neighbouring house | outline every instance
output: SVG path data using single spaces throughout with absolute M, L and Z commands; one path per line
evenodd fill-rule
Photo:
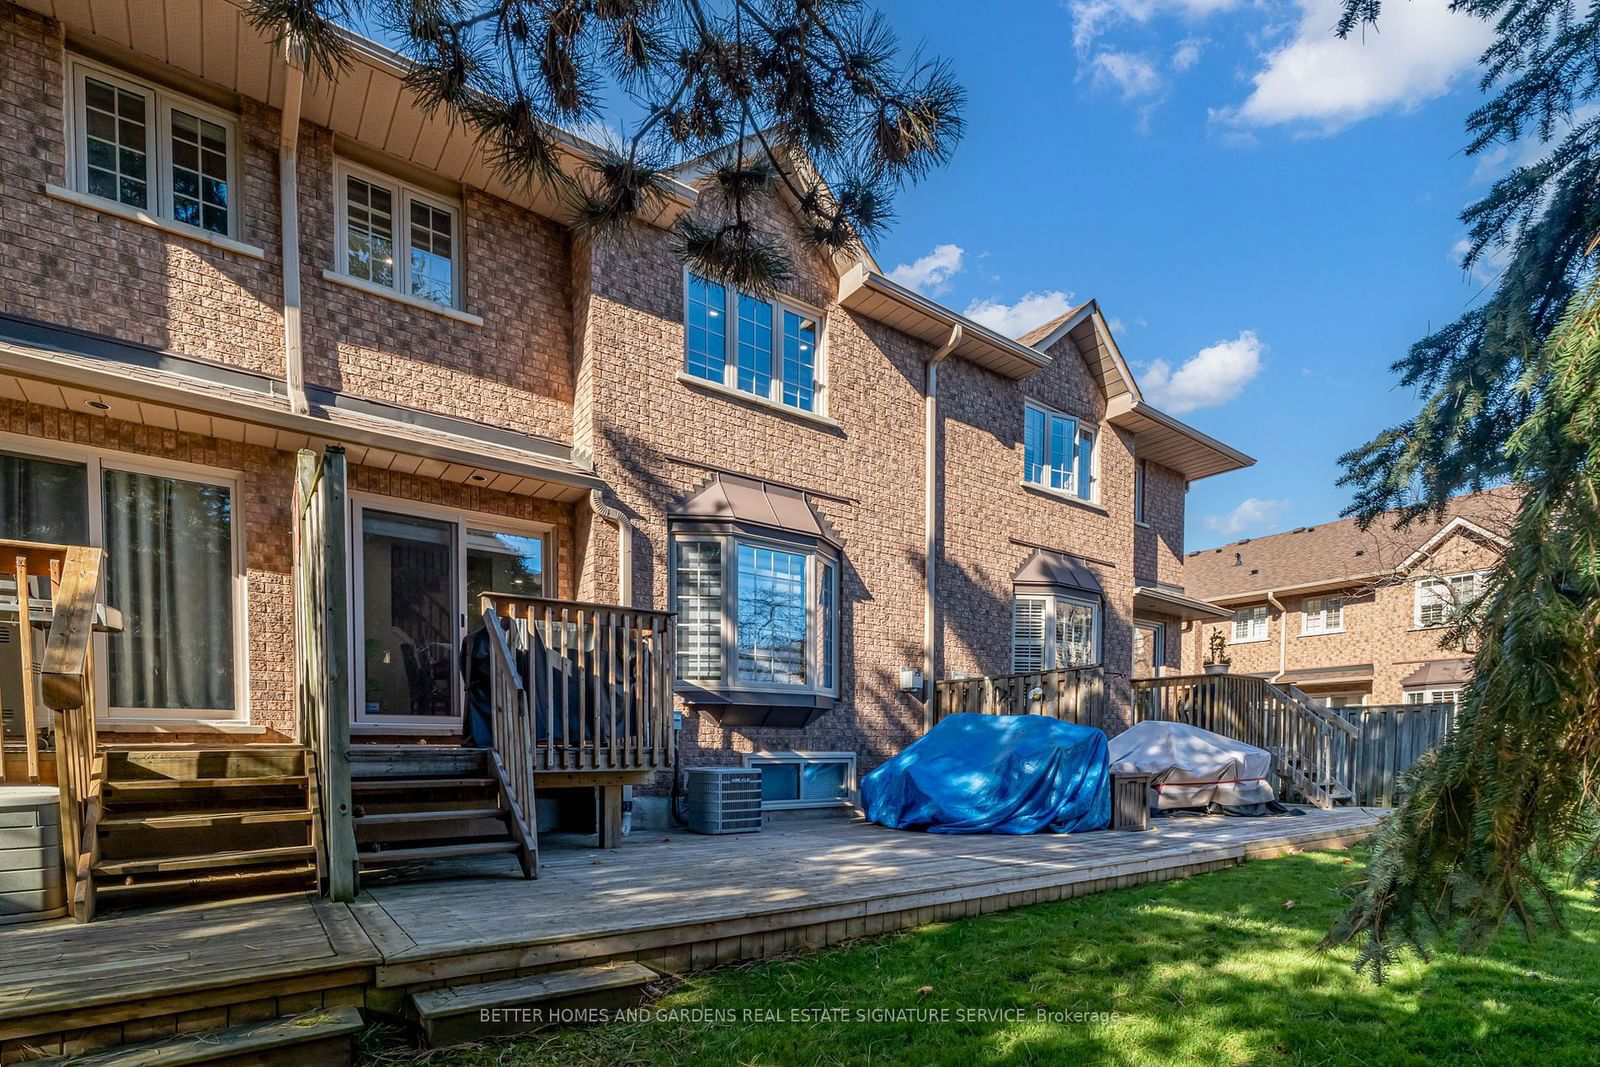
M 1325 706 L 1452 703 L 1471 676 L 1471 650 L 1443 644 L 1448 625 L 1480 596 L 1485 576 L 1497 564 L 1519 500 L 1515 489 L 1501 488 L 1453 498 L 1441 521 L 1423 520 L 1399 530 L 1389 517 L 1381 517 L 1364 532 L 1351 518 L 1191 552 L 1185 562 L 1186 579 L 1192 594 L 1232 610 L 1231 620 L 1195 624 L 1183 643 L 1185 669 L 1199 672 L 1214 632 L 1225 636 L 1232 673 L 1254 675 L 1297 686 Z
M 1252 461 L 1147 403 L 1092 300 L 1014 341 L 889 280 L 869 257 L 831 262 L 802 245 L 788 204 L 773 201 L 768 223 L 791 238 L 796 272 L 777 298 L 761 299 L 688 274 L 672 250 L 671 223 L 697 208 L 698 168 L 687 164 L 657 217 L 638 221 L 628 239 L 590 245 L 568 230 L 556 195 L 498 181 L 464 129 L 415 105 L 400 57 L 359 38 L 337 82 L 293 70 L 231 0 L 0 3 L 0 538 L 104 548 L 106 602 L 122 614 L 122 629 L 96 637 L 101 742 L 299 742 L 308 655 L 326 652 L 355 744 L 450 745 L 459 737 L 465 696 L 456 663 L 484 592 L 583 616 L 576 655 L 599 658 L 605 627 L 672 612 L 677 762 L 762 764 L 775 803 L 839 805 L 860 773 L 920 735 L 934 678 L 1103 664 L 1113 722 L 1129 721 L 1130 678 L 1179 663 L 1182 626 L 1228 614 L 1196 597 L 1182 547 L 1186 485 Z M 320 614 L 304 610 L 295 499 L 302 449 L 321 455 L 335 445 L 348 460 L 348 497 L 320 534 L 341 541 L 345 570 L 322 577 L 349 599 L 344 648 L 322 649 Z M 601 752 L 535 770 L 589 787 L 619 767 L 661 807 L 664 762 L 606 763 Z M 21 671 L 12 645 L 0 644 L 8 739 L 16 741 Z

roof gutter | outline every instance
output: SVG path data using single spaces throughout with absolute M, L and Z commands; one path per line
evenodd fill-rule
M 310 413 L 305 386 L 301 323 L 302 312 L 298 218 L 297 146 L 304 78 L 303 49 L 291 38 L 284 44 L 285 82 L 279 145 L 281 251 L 285 377 L 291 413 L 303 416 Z
M 952 324 L 948 340 L 927 358 L 924 406 L 924 545 L 925 579 L 923 649 L 923 692 L 925 704 L 925 729 L 931 727 L 932 700 L 935 672 L 935 652 L 937 635 L 936 580 L 938 558 L 939 480 L 938 449 L 938 366 L 953 353 L 962 340 L 964 327 L 960 322 Z

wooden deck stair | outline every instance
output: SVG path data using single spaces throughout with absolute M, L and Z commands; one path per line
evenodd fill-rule
M 505 853 L 516 856 L 526 878 L 535 876 L 536 844 L 525 840 L 506 800 L 504 782 L 491 750 L 440 745 L 355 745 L 351 747 L 351 786 L 357 854 L 362 871 L 464 856 Z
M 50 1064 L 72 1064 L 78 1067 L 184 1067 L 201 1064 L 244 1064 L 291 1063 L 299 1067 L 341 1067 L 352 1062 L 354 1036 L 363 1026 L 360 1011 L 351 1005 L 213 1030 L 204 1030 L 44 1061 Z
M 101 905 L 172 903 L 176 897 L 216 897 L 315 888 L 318 870 L 315 786 L 310 754 L 296 745 L 265 745 L 226 747 L 169 745 L 117 745 L 103 748 L 96 853 L 92 868 L 94 892 Z
M 523 977 L 411 993 L 411 1005 L 430 1047 L 439 1047 L 583 1021 L 565 1013 L 591 1009 L 613 1010 L 640 1004 L 646 985 L 659 977 L 657 972 L 641 964 L 627 961 L 576 967 Z

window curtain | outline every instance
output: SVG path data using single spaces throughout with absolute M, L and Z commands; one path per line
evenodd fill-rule
M 231 711 L 235 706 L 233 637 L 234 633 L 231 493 L 226 487 L 116 470 L 104 471 L 104 506 L 107 602 L 124 613 L 124 632 L 109 635 L 110 705 L 115 708 Z
M 0 453 L 0 538 L 66 545 L 84 545 L 88 543 L 88 476 L 84 465 Z

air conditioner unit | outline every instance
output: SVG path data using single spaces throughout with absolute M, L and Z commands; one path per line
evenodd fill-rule
M 762 824 L 761 771 L 755 768 L 733 767 L 696 767 L 686 769 L 687 783 L 687 819 L 690 830 L 704 834 L 728 834 L 760 831 Z

